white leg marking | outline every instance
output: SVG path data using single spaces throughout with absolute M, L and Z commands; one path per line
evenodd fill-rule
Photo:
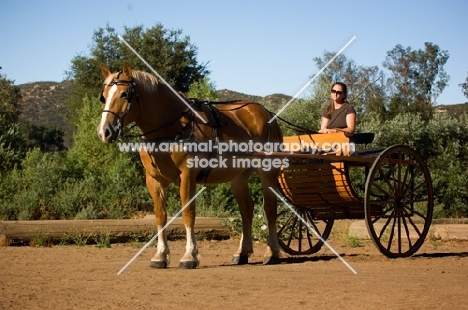
M 194 227 L 190 228 L 186 228 L 187 241 L 186 246 L 186 252 L 184 256 L 181 260 L 181 262 L 186 261 L 195 261 L 198 267 L 198 265 L 200 260 L 200 256 L 198 250 L 198 246 L 196 241 L 195 232 L 193 228 Z

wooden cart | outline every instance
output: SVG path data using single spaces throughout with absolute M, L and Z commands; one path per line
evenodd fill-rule
M 284 167 L 278 179 L 280 191 L 296 212 L 285 206 L 280 206 L 278 216 L 278 234 L 279 242 L 283 250 L 292 255 L 305 255 L 315 253 L 322 247 L 323 243 L 308 227 L 312 227 L 325 240 L 329 237 L 335 220 L 344 219 L 365 219 L 370 238 L 381 252 L 389 258 L 406 257 L 412 255 L 421 247 L 429 231 L 433 210 L 433 193 L 430 175 L 425 162 L 416 151 L 406 145 L 396 145 L 385 148 L 355 151 L 345 146 L 353 142 L 342 133 L 289 136 L 284 137 L 285 148 L 292 144 L 296 147 L 295 152 L 289 158 L 289 167 Z M 352 185 L 350 175 L 362 176 L 360 188 Z M 315 145 L 320 152 L 313 154 L 310 145 Z M 297 144 L 310 147 L 297 151 Z M 308 225 L 303 222 L 298 216 L 302 218 Z

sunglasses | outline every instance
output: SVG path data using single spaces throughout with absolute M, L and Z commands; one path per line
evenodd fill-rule
M 344 93 L 342 91 L 338 91 L 333 89 L 332 88 L 331 93 L 338 95 L 342 95 Z

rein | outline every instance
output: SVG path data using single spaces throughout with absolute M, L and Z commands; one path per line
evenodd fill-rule
M 146 135 L 156 132 L 171 125 L 177 121 L 181 116 L 190 111 L 183 111 L 173 119 L 170 121 L 156 128 L 143 133 L 144 134 L 133 135 L 121 134 L 121 137 L 134 138 L 141 138 Z M 178 140 L 179 137 L 184 133 L 187 126 L 186 124 L 177 134 L 174 139 L 174 140 Z M 191 113 L 190 114 L 190 119 L 194 119 L 191 117 L 195 114 Z M 131 127 L 133 128 L 135 125 Z

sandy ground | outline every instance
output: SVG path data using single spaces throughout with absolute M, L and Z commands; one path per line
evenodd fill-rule
M 0 248 L 0 309 L 247 309 L 468 309 L 468 241 L 427 240 L 417 254 L 409 258 L 389 259 L 382 255 L 369 240 L 352 244 L 345 236 L 333 233 L 328 242 L 357 273 L 355 274 L 325 246 L 319 253 L 303 258 L 283 257 L 281 265 L 265 266 L 261 264 L 265 244 L 257 243 L 249 265 L 239 266 L 229 266 L 231 256 L 238 246 L 238 240 L 212 241 L 199 241 L 202 258 L 200 268 L 193 270 L 178 269 L 178 260 L 182 257 L 185 247 L 184 240 L 170 242 L 172 258 L 169 268 L 162 270 L 151 269 L 147 267 L 156 250 L 153 246 L 149 247 L 127 268 L 118 276 L 119 271 L 145 244 L 112 244 L 110 248 L 101 248 L 91 245 L 81 247 L 74 245 L 45 247 L 13 246 Z

